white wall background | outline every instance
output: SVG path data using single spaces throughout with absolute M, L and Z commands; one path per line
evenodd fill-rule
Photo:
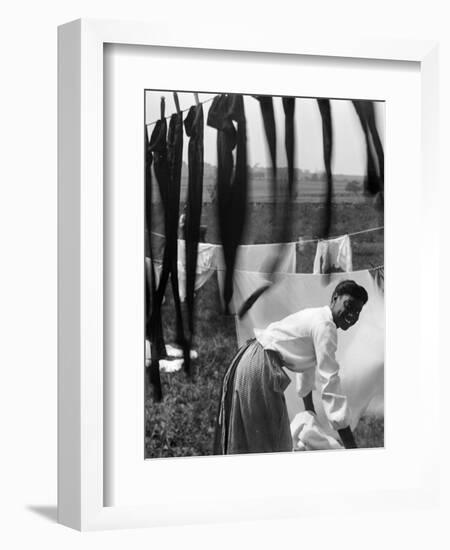
M 79 534 L 56 524 L 56 275 L 56 25 L 81 17 L 96 17 L 134 20 L 171 17 L 180 23 L 192 25 L 193 33 L 201 32 L 202 25 L 219 18 L 231 29 L 237 17 L 247 20 L 250 33 L 253 25 L 264 25 L 268 32 L 302 32 L 302 28 L 316 28 L 319 35 L 334 32 L 347 36 L 361 35 L 439 39 L 441 43 L 441 172 L 444 178 L 443 162 L 450 150 L 450 138 L 444 127 L 449 121 L 450 75 L 450 42 L 446 2 L 437 0 L 364 2 L 323 0 L 319 2 L 262 1 L 258 3 L 227 0 L 221 3 L 201 0 L 160 2 L 144 1 L 68 0 L 64 2 L 18 0 L 3 7 L 0 40 L 2 83 L 0 87 L 0 190 L 0 236 L 2 261 L 0 272 L 0 350 L 1 354 L 0 419 L 0 545 L 4 548 L 46 547 L 52 548 L 197 548 L 285 548 L 289 547 L 382 549 L 399 545 L 410 548 L 449 548 L 448 526 L 450 491 L 448 467 L 444 470 L 442 506 L 440 510 L 402 512 L 395 516 L 366 516 L 363 509 L 351 517 L 333 517 L 233 525 Z M 431 321 L 448 330 L 448 296 L 442 295 L 442 319 Z M 442 387 L 449 387 L 448 359 L 442 355 Z M 443 179 L 441 204 L 445 207 L 450 183 Z M 449 447 L 443 434 L 443 464 L 449 465 Z M 449 259 L 443 248 L 442 273 L 449 272 Z M 410 447 L 427 444 L 420 433 Z M 421 411 L 408 411 L 411 422 Z M 448 437 L 449 425 L 444 421 L 442 426 Z

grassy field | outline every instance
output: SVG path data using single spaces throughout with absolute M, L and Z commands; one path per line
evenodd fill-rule
M 182 371 L 169 374 L 162 373 L 164 400 L 159 404 L 152 399 L 151 390 L 147 388 L 145 413 L 146 425 L 146 457 L 165 457 L 209 455 L 212 451 L 214 428 L 222 377 L 237 349 L 234 319 L 221 313 L 216 276 L 213 276 L 197 293 L 196 331 L 195 348 L 200 356 L 194 363 L 194 374 L 188 379 Z M 376 210 L 370 200 L 353 202 L 340 200 L 335 202 L 331 235 L 338 235 L 384 225 L 383 214 Z M 354 270 L 365 269 L 383 264 L 383 230 L 356 236 L 352 239 Z M 273 230 L 270 205 L 264 202 L 251 204 L 244 243 L 273 242 Z M 321 217 L 321 206 L 317 203 L 296 202 L 294 206 L 294 224 L 291 240 L 315 238 Z M 384 422 L 382 418 L 366 417 L 361 419 L 355 434 L 359 447 L 378 447 L 384 444 Z M 219 243 L 214 204 L 206 203 L 203 209 L 203 223 L 208 226 L 206 241 Z M 298 272 L 311 272 L 316 244 L 305 244 L 297 259 Z M 164 305 L 163 318 L 167 344 L 174 339 L 171 292 L 167 292 L 167 299 Z M 155 209 L 156 230 L 161 223 L 160 210 Z

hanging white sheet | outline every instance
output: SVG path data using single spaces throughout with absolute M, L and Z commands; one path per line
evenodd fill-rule
M 219 248 L 217 245 L 205 243 L 198 243 L 198 251 L 196 275 L 195 290 L 199 289 L 206 283 L 216 270 L 216 254 Z M 186 297 L 186 280 L 185 257 L 185 240 L 178 240 L 178 263 L 177 261 L 179 290 L 180 300 L 184 301 Z M 156 284 L 158 284 L 162 268 L 162 260 L 158 259 L 158 261 L 154 261 L 154 265 Z M 150 259 L 146 258 L 147 277 L 151 277 L 150 271 Z
M 213 274 L 216 269 L 216 263 L 217 252 L 219 248 L 217 245 L 206 243 L 198 243 L 198 252 L 196 272 L 195 290 L 197 291 L 200 288 L 206 283 Z M 186 280 L 185 257 L 185 241 L 180 239 L 178 241 L 178 269 L 179 291 L 181 301 L 184 301 L 186 296 Z
M 241 245 L 238 249 L 235 269 L 239 270 L 262 273 L 268 273 L 276 258 L 281 258 L 277 270 L 282 273 L 295 273 L 296 269 L 296 242 L 291 243 L 258 244 L 248 245 Z M 225 275 L 225 264 L 221 247 L 219 247 L 216 255 L 218 283 L 221 300 L 223 295 Z M 230 313 L 236 313 L 234 300 L 230 305 Z M 242 305 L 238 303 L 236 307 Z

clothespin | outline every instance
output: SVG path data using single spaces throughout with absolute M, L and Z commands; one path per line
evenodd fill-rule
M 199 99 L 198 93 L 195 92 L 194 95 L 194 97 L 196 105 L 197 107 L 200 104 Z
M 165 97 L 163 96 L 161 96 L 160 111 L 160 117 L 162 120 L 165 116 Z
M 177 113 L 180 114 L 181 112 L 178 96 L 177 92 L 173 92 L 173 96 L 176 108 Z

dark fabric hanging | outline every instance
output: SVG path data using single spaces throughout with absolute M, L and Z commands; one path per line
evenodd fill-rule
M 264 129 L 271 159 L 272 177 L 272 197 L 275 205 L 277 201 L 277 170 L 276 147 L 276 127 L 273 102 L 272 96 L 253 96 L 259 101 Z
M 186 259 L 186 299 L 188 326 L 189 330 L 188 349 L 192 347 L 194 332 L 194 302 L 198 249 L 198 245 L 200 238 L 200 229 L 202 206 L 203 182 L 204 131 L 204 117 L 201 103 L 190 108 L 184 122 L 186 133 L 189 137 L 188 154 L 188 189 L 186 215 L 184 230 Z M 186 372 L 190 373 L 190 354 L 188 353 L 183 364 Z
M 169 168 L 167 158 L 167 147 L 166 143 L 167 123 L 163 116 L 155 125 L 146 151 L 145 190 L 145 213 L 148 235 L 148 243 L 152 260 L 153 258 L 151 242 L 151 229 L 152 187 L 151 168 L 152 160 L 155 175 L 160 194 L 164 212 L 167 212 L 167 193 L 169 186 Z M 166 356 L 166 350 L 163 336 L 161 312 L 162 299 L 160 299 L 155 282 L 154 271 L 152 263 L 152 278 L 151 287 L 146 291 L 150 296 L 151 308 L 148 312 L 146 332 L 150 341 L 151 355 L 150 365 L 148 369 L 149 380 L 154 389 L 156 399 L 161 400 L 162 394 L 159 366 L 159 359 Z M 165 217 L 165 230 L 167 233 L 167 221 Z
M 294 123 L 295 107 L 295 98 L 291 97 L 283 97 L 282 101 L 285 117 L 285 144 L 287 163 L 287 189 L 283 188 L 282 193 L 283 200 L 279 201 L 277 195 L 278 191 L 278 184 L 274 185 L 273 190 L 275 194 L 273 198 L 274 204 L 274 222 L 279 224 L 280 229 L 274 237 L 277 242 L 287 242 L 290 236 L 292 220 L 292 204 L 294 188 L 295 144 L 295 127 Z M 254 292 L 250 296 L 242 305 L 238 312 L 239 318 L 243 318 L 260 296 L 272 286 L 271 282 L 259 288 Z M 266 137 L 270 151 L 276 151 L 276 142 L 275 121 L 272 133 L 272 127 L 264 122 L 266 130 Z M 266 112 L 266 119 L 271 120 L 271 112 L 273 116 L 273 104 L 271 96 L 269 103 L 264 95 L 264 103 L 260 103 L 264 121 L 264 109 Z M 278 269 L 279 264 L 282 259 L 280 255 L 275 258 L 273 263 L 269 268 L 269 273 L 275 273 Z M 272 174 L 276 181 L 277 175 L 276 156 L 271 154 L 272 166 Z M 256 98 L 261 102 L 261 95 Z
M 169 174 L 169 167 L 167 157 L 167 123 L 165 118 L 162 118 L 156 122 L 150 139 L 149 150 L 153 156 L 153 161 L 154 171 L 163 206 L 164 211 L 166 211 L 168 204 Z
M 292 198 L 294 189 L 294 176 L 295 154 L 295 127 L 294 123 L 295 109 L 295 97 L 283 97 L 282 101 L 285 117 L 285 145 L 288 169 L 288 194 L 289 198 Z
M 151 279 L 147 277 L 147 271 L 145 263 L 145 258 L 151 258 L 150 228 L 151 226 L 151 205 L 152 201 L 151 184 L 151 168 L 153 157 L 151 151 L 149 151 L 149 140 L 146 126 L 144 126 L 144 160 L 145 166 L 144 189 L 145 218 L 144 221 L 144 269 L 145 291 L 145 330 L 146 338 L 148 338 L 147 328 L 150 315 L 151 301 L 150 289 Z M 150 207 L 150 213 L 148 210 Z
M 181 110 L 171 116 L 169 124 L 167 143 L 167 147 L 170 179 L 170 183 L 168 197 L 168 209 L 166 212 L 166 218 L 168 219 L 166 239 L 166 248 L 170 273 L 176 315 L 175 319 L 176 323 L 176 343 L 184 347 L 185 356 L 190 354 L 186 349 L 186 340 L 184 335 L 181 303 L 179 294 L 178 271 L 178 227 L 180 211 L 180 198 L 183 143 L 183 120 Z M 163 262 L 163 272 L 164 270 L 164 260 Z
M 331 225 L 332 209 L 333 178 L 332 173 L 331 164 L 333 149 L 332 120 L 331 117 L 331 107 L 329 99 L 317 99 L 317 101 L 322 121 L 323 151 L 327 185 L 323 217 L 319 237 L 323 239 L 328 237 L 329 235 Z
M 150 316 L 148 332 L 150 336 L 151 348 L 150 380 L 155 389 L 155 395 L 159 401 L 162 397 L 162 392 L 159 371 L 159 359 L 166 356 L 166 352 L 163 339 L 161 312 L 162 304 L 168 281 L 170 276 L 174 300 L 176 316 L 176 342 L 183 346 L 185 358 L 189 353 L 184 335 L 182 315 L 178 284 L 177 253 L 178 247 L 177 238 L 179 211 L 183 139 L 183 129 L 182 112 L 171 115 L 168 133 L 166 120 L 163 116 L 156 124 L 150 142 L 149 150 L 153 153 L 153 165 L 161 196 L 164 212 L 165 240 L 161 274 L 158 286 L 155 293 Z
M 217 189 L 218 223 L 226 270 L 224 286 L 225 313 L 229 313 L 229 305 L 233 292 L 233 275 L 236 259 L 237 249 L 242 240 L 246 220 L 248 185 L 246 135 L 246 122 L 244 109 L 243 96 L 238 94 L 222 95 L 215 97 L 208 113 L 207 125 L 217 129 L 217 152 L 218 156 Z M 236 146 L 236 164 L 234 172 L 233 150 Z M 237 122 L 237 130 L 234 125 L 233 121 Z
M 154 294 L 153 289 L 154 285 L 153 268 L 153 258 L 151 242 L 151 231 L 152 223 L 151 219 L 152 207 L 152 181 L 151 172 L 153 159 L 153 155 L 149 147 L 150 143 L 148 138 L 147 127 L 144 128 L 145 166 L 145 179 L 144 192 L 145 214 L 145 258 L 150 258 L 151 270 L 151 275 L 144 264 L 145 280 L 145 306 L 146 338 L 149 339 L 148 327 Z
M 374 104 L 372 101 L 362 100 L 353 100 L 352 102 L 359 118 L 364 135 L 366 144 L 367 164 L 367 170 L 365 180 L 365 188 L 366 192 L 372 195 L 379 193 L 384 199 L 384 152 L 380 137 L 376 126 Z

